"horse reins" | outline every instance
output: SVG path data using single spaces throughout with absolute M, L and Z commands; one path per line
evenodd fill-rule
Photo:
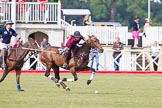
M 101 49 L 101 48 L 94 43 L 94 42 L 90 37 L 91 42 L 96 48 Z M 92 45 L 91 44 L 91 46 L 92 46 Z

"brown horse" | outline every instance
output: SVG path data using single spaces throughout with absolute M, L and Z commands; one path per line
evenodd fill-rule
M 7 67 L 8 67 L 6 71 L 4 71 L 2 76 L 0 80 L 1 83 L 6 77 L 10 71 L 15 70 L 16 72 L 16 77 L 17 87 L 18 91 L 23 91 L 25 90 L 21 89 L 20 82 L 21 68 L 22 68 L 25 61 L 24 60 L 24 59 L 30 50 L 31 49 L 38 49 L 38 45 L 36 41 L 34 39 L 30 38 L 29 37 L 28 42 L 24 43 L 24 45 L 20 45 L 20 47 L 18 48 L 11 48 L 9 53 L 8 56 L 6 63 Z
M 90 84 L 94 77 L 96 71 L 92 67 L 92 70 L 91 68 L 87 66 L 89 62 L 89 57 L 90 49 L 92 48 L 96 48 L 100 54 L 101 53 L 103 52 L 103 49 L 101 45 L 100 44 L 99 40 L 94 36 L 89 36 L 89 37 L 85 43 L 80 47 L 77 48 L 77 50 L 74 55 L 72 54 L 70 61 L 69 59 L 68 69 L 72 74 L 74 78 L 75 79 L 69 79 L 65 78 L 62 80 L 60 80 L 59 69 L 60 66 L 61 68 L 64 62 L 65 61 L 63 56 L 59 54 L 58 47 L 50 47 L 46 48 L 43 52 L 40 53 L 40 57 L 39 58 L 42 63 L 42 64 L 46 66 L 46 69 L 45 76 L 49 78 L 54 81 L 56 82 L 54 83 L 60 83 L 63 87 L 64 89 L 71 90 L 65 85 L 66 84 L 62 85 L 62 81 L 77 81 L 78 79 L 76 72 L 77 71 L 86 71 L 90 70 L 93 71 L 92 72 L 91 76 L 89 80 L 87 80 L 87 84 Z M 55 74 L 55 78 L 50 75 L 50 71 L 51 67 L 54 70 Z M 73 50 L 72 52 L 74 52 Z

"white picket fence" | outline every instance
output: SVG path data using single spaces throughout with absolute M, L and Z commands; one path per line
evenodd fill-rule
M 119 27 L 107 27 L 103 26 L 105 27 L 99 26 L 70 26 L 66 28 L 65 31 L 65 37 L 68 37 L 70 35 L 74 35 L 72 34 L 76 31 L 80 31 L 80 33 L 84 36 L 90 35 L 94 35 L 99 39 L 101 44 L 106 44 L 106 45 L 110 44 L 114 44 L 112 43 L 114 42 L 116 37 L 120 37 L 121 41 L 125 44 L 127 45 L 128 41 L 128 27 L 123 27 L 125 26 Z
M 138 68 L 139 70 L 144 71 L 148 70 L 153 71 L 153 62 L 155 62 L 151 57 L 151 51 L 149 50 L 123 50 L 121 53 L 122 57 L 121 57 L 119 65 L 120 69 L 120 71 L 136 71 L 138 66 Z M 113 50 L 108 49 L 110 50 L 106 50 L 101 54 L 99 54 L 99 70 L 102 71 L 114 71 L 114 63 L 115 59 L 112 57 L 113 51 Z M 36 70 L 43 70 L 41 69 L 45 68 L 39 61 L 39 54 L 36 58 L 35 56 L 31 57 L 35 59 L 33 63 L 31 65 L 29 59 L 25 64 L 23 68 L 25 70 L 29 70 L 36 62 Z M 159 63 L 157 63 L 158 67 L 158 71 L 162 71 L 162 61 L 161 63 L 162 55 L 162 50 L 160 50 L 159 57 Z M 141 59 L 141 63 L 139 63 L 137 59 Z M 93 66 L 95 69 L 95 63 L 96 65 L 95 61 Z M 59 68 L 62 70 L 64 69 Z M 88 64 L 89 66 L 91 65 L 89 64 Z M 146 62 L 147 60 L 147 64 Z

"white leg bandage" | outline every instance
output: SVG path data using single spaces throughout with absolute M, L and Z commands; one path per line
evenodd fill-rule
M 49 75 L 48 78 L 51 79 L 52 79 L 53 76 Z
M 93 80 L 95 75 L 95 71 L 94 73 L 93 71 L 90 77 L 90 80 Z
M 74 82 L 74 79 L 67 79 L 67 82 Z

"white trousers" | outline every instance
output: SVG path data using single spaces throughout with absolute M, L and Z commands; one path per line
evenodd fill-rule
M 6 48 L 6 49 L 10 47 L 10 44 L 0 43 L 0 49 Z

